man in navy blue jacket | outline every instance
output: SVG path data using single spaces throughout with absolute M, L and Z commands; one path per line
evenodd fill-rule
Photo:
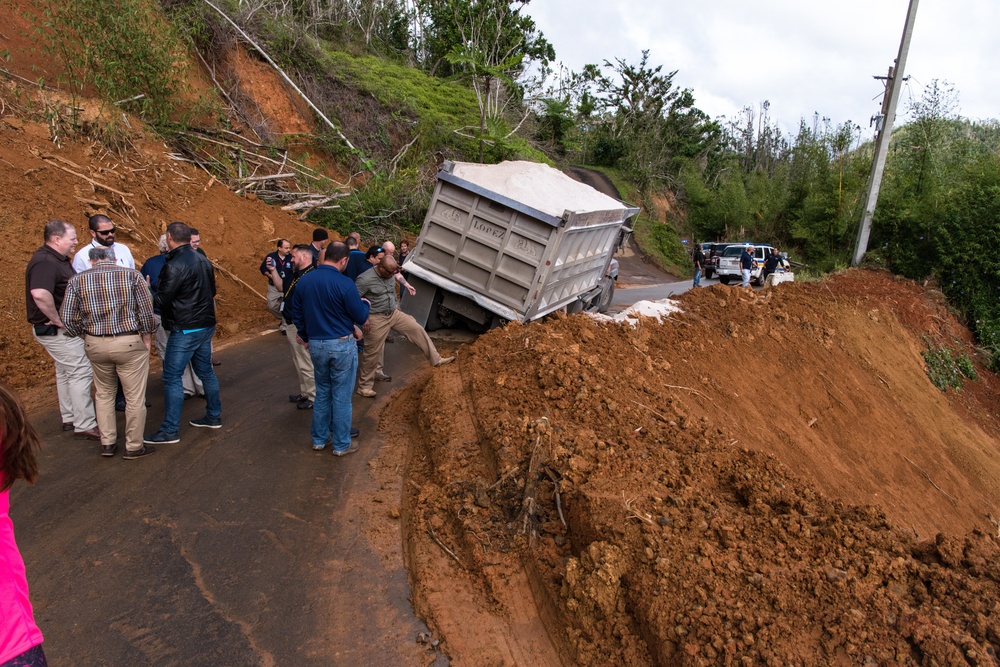
M 368 319 L 370 304 L 361 298 L 353 281 L 342 274 L 348 260 L 348 247 L 340 241 L 327 245 L 323 262 L 299 280 L 291 296 L 291 318 L 296 327 L 299 341 L 308 348 L 313 365 L 316 388 L 312 419 L 311 435 L 313 450 L 322 450 L 331 440 L 334 455 L 343 456 L 357 451 L 359 444 L 351 442 L 352 395 L 358 364 L 356 340 L 361 338 L 361 327 Z

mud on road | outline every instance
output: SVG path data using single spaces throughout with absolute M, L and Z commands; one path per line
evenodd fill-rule
M 597 323 L 583 315 L 493 331 L 459 355 L 459 361 L 389 407 L 396 419 L 409 420 L 412 449 L 404 489 L 404 538 L 415 604 L 457 664 L 705 665 L 710 664 L 994 664 L 1000 637 L 1000 571 L 996 523 L 1000 476 L 997 380 L 987 372 L 960 392 L 941 393 L 927 379 L 921 354 L 930 340 L 973 351 L 968 333 L 947 310 L 939 294 L 885 274 L 852 271 L 818 283 L 785 285 L 759 293 L 719 286 L 691 292 L 679 299 L 684 311 L 663 324 L 644 320 L 636 329 Z

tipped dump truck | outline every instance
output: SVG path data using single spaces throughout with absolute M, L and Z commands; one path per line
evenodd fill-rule
M 609 274 L 610 263 L 630 220 L 639 210 L 543 164 L 517 161 L 493 165 L 447 162 L 441 167 L 421 232 L 402 269 L 418 293 L 404 296 L 402 308 L 430 331 L 464 322 L 474 330 L 484 330 L 508 321 L 528 322 L 560 309 L 572 312 L 588 309 L 606 311 L 614 294 L 614 280 Z

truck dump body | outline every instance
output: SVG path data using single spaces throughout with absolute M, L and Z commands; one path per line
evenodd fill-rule
M 571 303 L 598 286 L 610 262 L 623 223 L 638 211 L 545 165 L 527 162 L 507 162 L 497 165 L 446 162 L 440 173 L 419 238 L 404 267 L 408 274 L 442 290 L 446 306 L 468 319 L 483 320 L 475 314 L 476 306 L 507 320 L 525 321 L 539 317 Z M 426 325 L 435 304 L 426 303 L 428 297 L 418 285 L 418 298 L 404 298 L 404 309 Z

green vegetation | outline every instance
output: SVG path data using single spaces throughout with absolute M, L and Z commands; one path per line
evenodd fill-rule
M 963 383 L 963 377 L 973 381 L 979 379 L 974 364 L 966 354 L 946 347 L 929 344 L 929 349 L 922 353 L 927 365 L 927 374 L 932 383 L 939 389 L 944 391 L 949 387 L 959 391 Z
M 106 107 L 115 106 L 140 116 L 156 126 L 162 127 L 177 119 L 179 94 L 185 89 L 185 62 L 183 45 L 173 27 L 157 6 L 143 0 L 66 0 L 58 1 L 30 0 L 34 11 L 26 13 L 34 26 L 34 35 L 43 50 L 58 61 L 64 72 L 58 83 L 67 87 L 74 99 L 72 106 L 74 113 L 78 106 L 75 102 L 87 87 L 94 87 Z

